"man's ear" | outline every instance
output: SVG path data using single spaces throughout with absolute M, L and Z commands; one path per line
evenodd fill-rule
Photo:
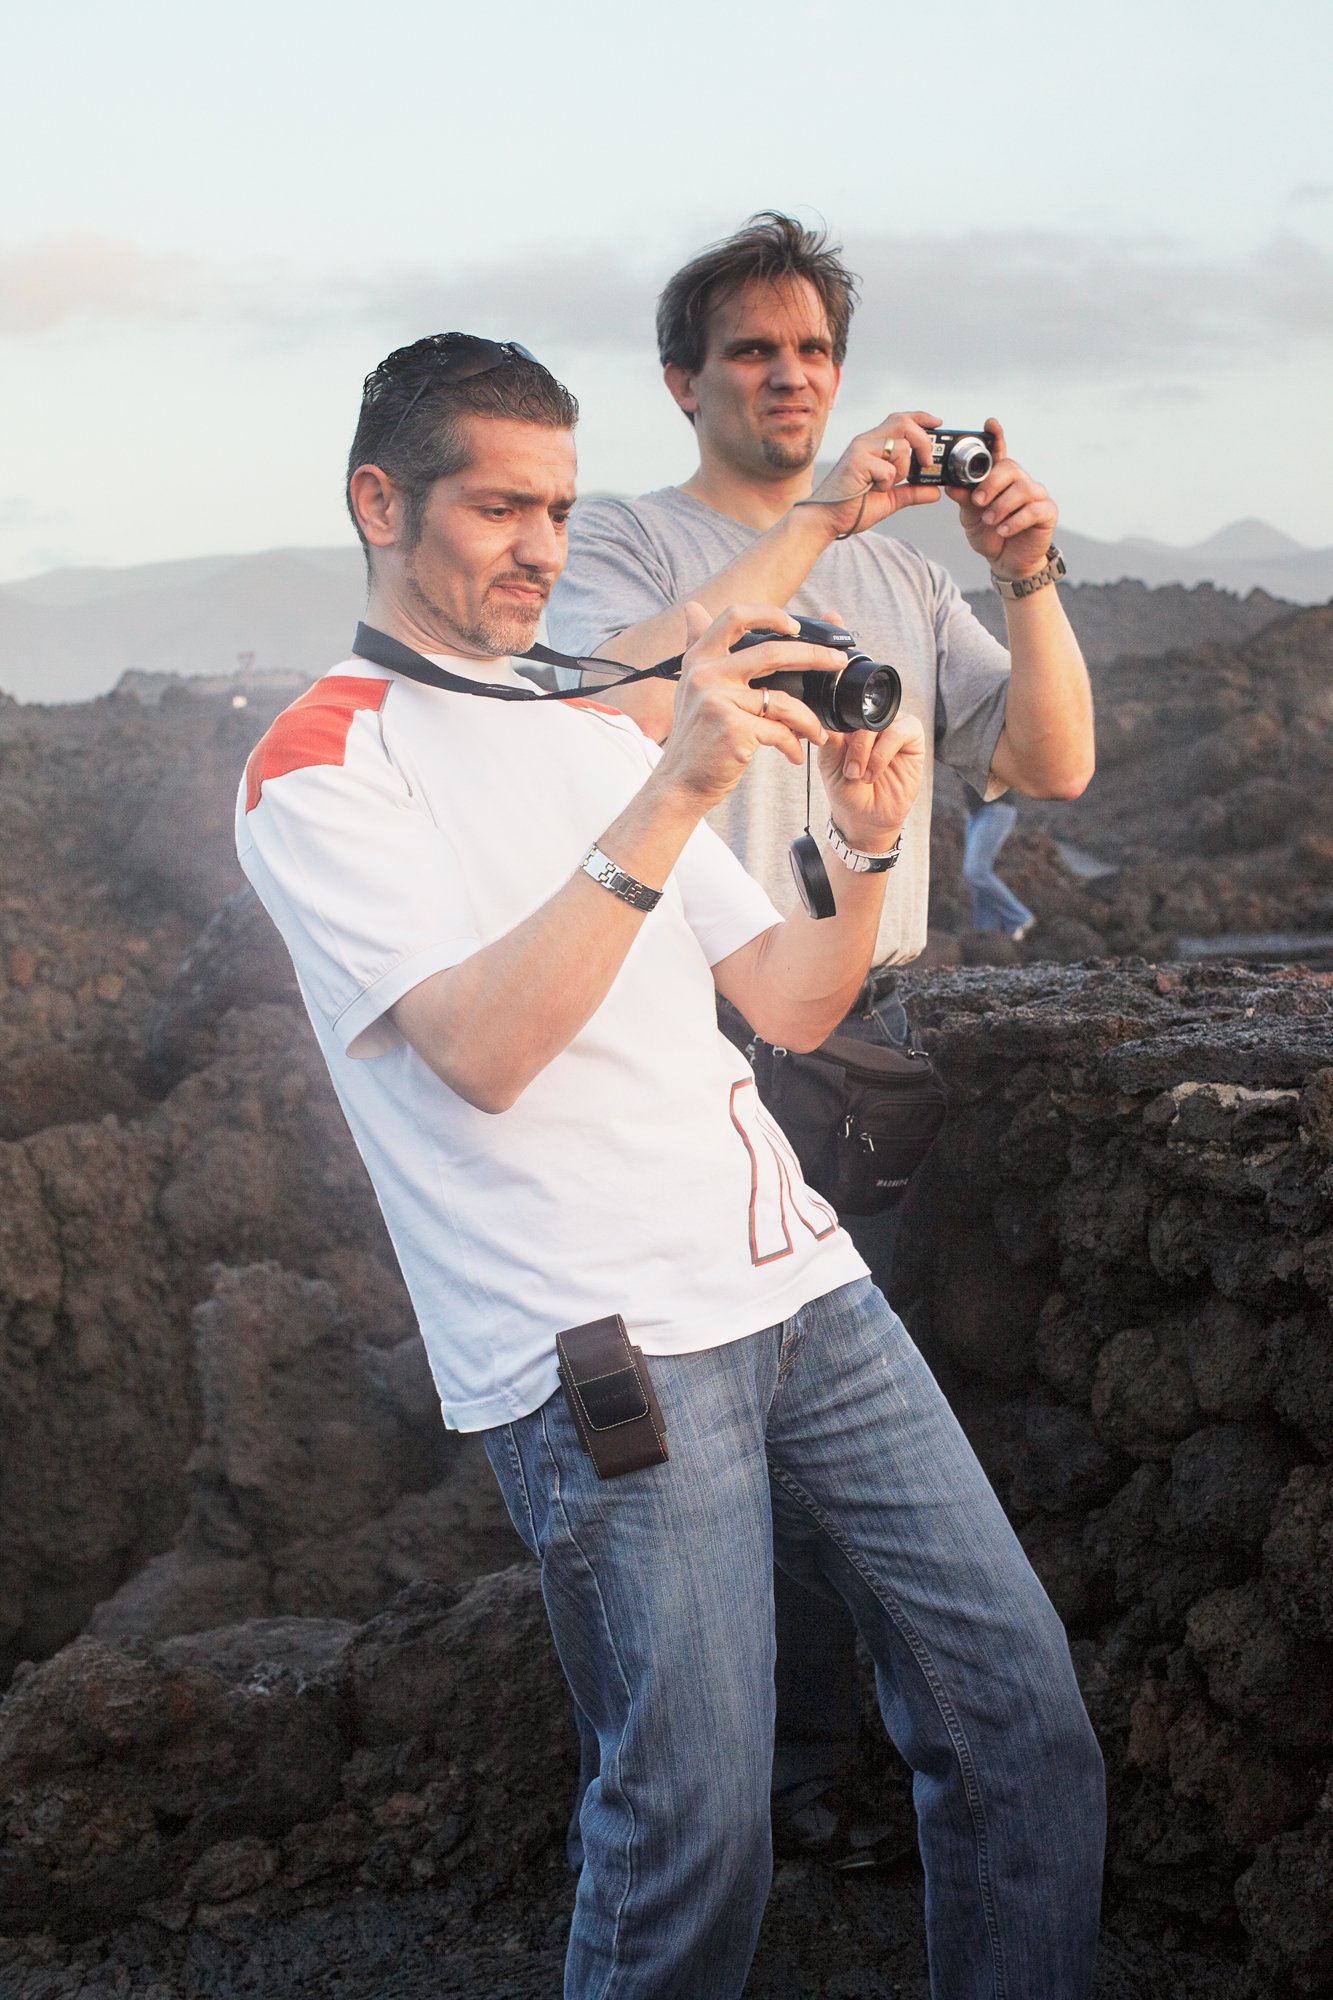
M 664 380 L 673 398 L 684 413 L 692 420 L 698 408 L 698 400 L 693 387 L 694 373 L 678 364 L 665 364 L 663 372 Z
M 391 479 L 378 466 L 368 464 L 357 467 L 349 482 L 349 495 L 354 513 L 367 542 L 373 547 L 390 548 L 396 544 L 402 525 L 402 497 Z

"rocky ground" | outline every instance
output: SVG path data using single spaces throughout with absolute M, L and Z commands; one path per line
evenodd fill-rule
M 1180 939 L 1277 932 L 1294 934 L 1286 956 L 1300 956 L 1299 937 L 1333 934 L 1333 605 L 1278 616 L 1242 642 L 1219 642 L 1092 663 L 1098 726 L 1098 773 L 1081 800 L 1053 805 L 1021 801 L 1018 829 L 1003 851 L 998 871 L 1039 918 L 1039 928 L 1023 946 L 969 932 L 969 901 L 960 876 L 964 820 L 957 792 L 946 782 L 934 817 L 932 851 L 932 955 L 937 963 L 1072 961 L 1105 953 L 1171 956 Z M 1082 880 L 1062 857 L 1056 842 L 1071 843 L 1113 867 L 1095 881 Z
M 1069 581 L 1061 586 L 1061 596 L 1085 657 L 1094 669 L 1122 658 L 1153 658 L 1169 651 L 1209 644 L 1236 645 L 1254 636 L 1266 626 L 1292 613 L 1296 607 L 1257 588 L 1242 597 L 1208 583 L 1152 587 L 1127 577 L 1115 583 L 1091 584 Z M 1003 643 L 1007 635 L 1003 602 L 991 588 L 965 593 L 974 613 Z
M 150 709 L 120 697 L 75 710 L 0 709 L 0 1683 L 0 1990 L 3 2000 L 292 2000 L 553 1994 L 571 1891 L 558 1846 L 572 1760 L 566 1708 L 529 1569 L 476 1448 L 444 1432 L 387 1242 L 266 920 L 238 885 L 226 838 L 234 776 L 265 715 L 178 690 Z M 1333 1980 L 1333 1597 L 1333 985 L 1327 975 L 1138 960 L 918 974 L 912 1010 L 952 1085 L 951 1121 L 911 1198 L 899 1303 L 962 1417 L 1063 1617 L 1112 1777 L 1113 1821 L 1101 2000 L 1288 2000 Z M 1137 869 L 1152 827 L 1114 747 L 1151 687 L 1167 752 L 1153 769 L 1162 827 L 1203 824 L 1273 720 L 1317 823 L 1327 748 L 1327 612 L 1276 623 L 1219 662 L 1212 654 L 1105 670 L 1115 810 L 1089 824 Z M 839 1882 L 792 1863 L 779 1872 L 751 1994 L 925 1996 L 919 1890 L 903 1773 L 869 1718 L 857 1782 L 902 1831 L 904 1859 L 885 1879 Z M 1143 949 L 1171 935 L 1142 925 L 1122 881 L 1088 950 Z M 1293 910 L 1305 825 L 1270 853 L 1271 919 Z M 1161 862 L 1149 914 L 1184 908 L 1188 857 Z M 1050 836 L 1035 832 L 1013 848 L 1059 883 Z M 1220 731 L 1240 764 L 1188 759 Z M 1219 720 L 1206 705 L 1216 685 L 1241 693 Z

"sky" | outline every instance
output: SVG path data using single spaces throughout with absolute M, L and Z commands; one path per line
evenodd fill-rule
M 387 351 L 425 332 L 457 327 L 529 345 L 578 395 L 583 489 L 643 491 L 690 475 L 690 431 L 662 387 L 651 334 L 656 291 L 686 257 L 771 206 L 828 227 L 863 282 L 831 447 L 898 408 L 927 407 L 950 423 L 1002 419 L 1012 451 L 1052 490 L 1069 527 L 1110 540 L 1139 533 L 1186 545 L 1254 515 L 1310 547 L 1333 544 L 1333 127 L 1327 113 L 1333 14 L 1327 0 L 982 4 L 982 0 L 686 0 L 652 11 L 603 0 L 508 0 L 503 7 L 403 0 L 377 11 L 342 0 L 242 0 L 184 9 L 177 0 L 44 0 L 7 27 L 0 225 L 0 581 L 68 564 L 128 565 L 199 554 L 350 541 L 340 490 L 362 377 Z

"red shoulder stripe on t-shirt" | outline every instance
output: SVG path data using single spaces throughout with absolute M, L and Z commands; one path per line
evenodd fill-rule
M 265 782 L 301 769 L 319 765 L 344 765 L 349 731 L 358 711 L 381 708 L 391 684 L 387 680 L 331 675 L 322 679 L 279 715 L 251 753 L 246 765 L 246 813 L 256 808 Z

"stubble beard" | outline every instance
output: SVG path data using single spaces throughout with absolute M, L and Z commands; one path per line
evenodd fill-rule
M 474 624 L 462 630 L 461 635 L 468 644 L 487 656 L 497 658 L 525 653 L 535 640 L 543 605 L 528 612 L 516 608 L 504 610 L 484 606 Z
M 404 578 L 408 592 L 424 622 L 433 630 L 449 634 L 453 644 L 441 650 L 454 650 L 457 645 L 481 657 L 498 658 L 525 653 L 534 642 L 545 601 L 528 611 L 520 607 L 483 604 L 472 623 L 464 625 L 433 599 L 423 587 L 414 563 L 409 561 L 405 567 Z
M 798 439 L 766 435 L 761 438 L 761 453 L 766 464 L 772 469 L 785 473 L 802 472 L 814 463 L 818 446 L 812 430 L 806 430 Z

